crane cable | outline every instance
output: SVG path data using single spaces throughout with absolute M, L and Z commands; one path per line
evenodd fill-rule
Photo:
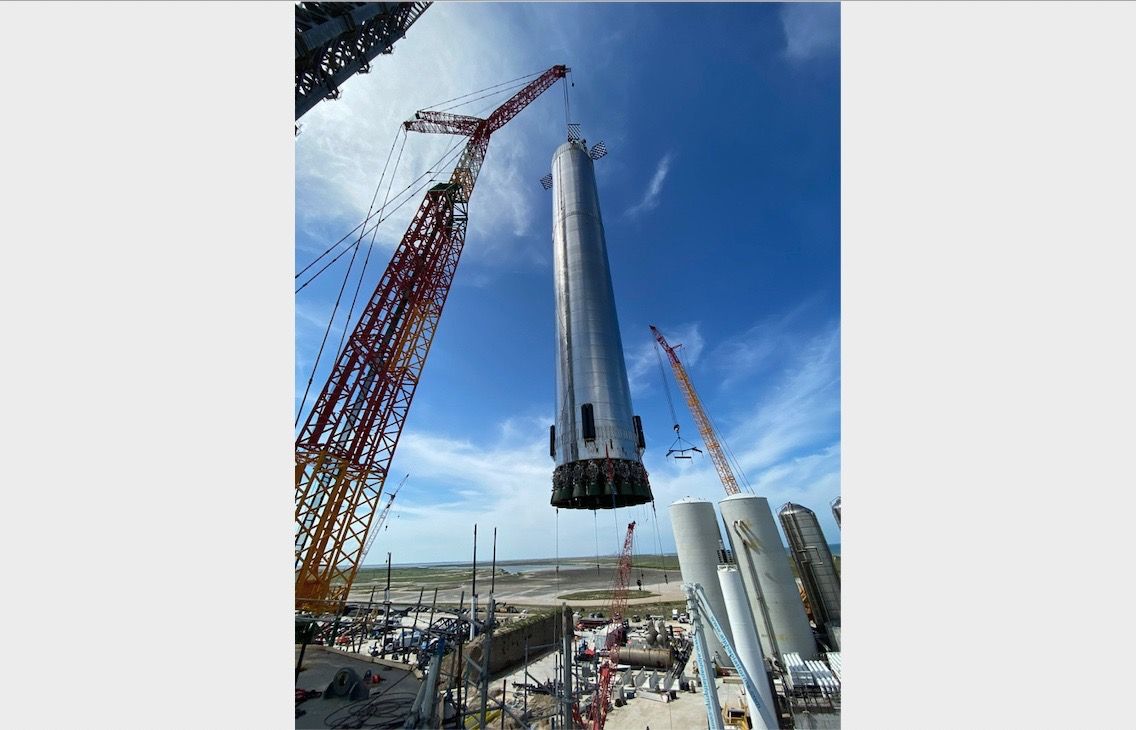
M 753 493 L 753 490 L 745 474 L 717 425 L 713 421 L 709 413 L 703 409 L 703 414 L 708 422 L 711 429 L 721 446 L 728 460 L 732 465 L 736 477 L 740 478 L 742 484 L 748 492 Z
M 374 216 L 383 213 L 384 209 L 368 215 L 365 219 L 310 262 L 293 277 L 297 279 L 324 257 L 333 251 L 360 229 L 364 229 L 360 236 L 364 236 L 371 232 L 411 200 L 416 198 L 417 194 L 438 178 L 432 177 L 414 190 L 393 208 L 389 209 L 370 229 L 365 228 Z M 394 196 L 396 200 L 401 197 L 417 183 L 429 175 L 435 175 L 458 157 L 455 152 L 465 140 L 465 136 L 459 136 L 456 142 L 437 160 L 425 171 Z M 349 247 L 338 254 L 294 292 L 298 293 L 311 283 L 322 273 L 350 250 Z M 475 114 L 481 114 L 493 107 L 496 103 L 491 103 L 481 109 Z M 465 103 L 471 103 L 485 97 L 479 97 Z M 402 130 L 405 134 L 405 126 Z M 394 145 L 392 141 L 392 153 Z M 388 164 L 390 155 L 388 152 Z M 512 89 L 502 89 L 507 91 Z
M 677 414 L 674 407 L 666 375 L 661 356 L 659 343 L 657 341 L 653 344 L 658 364 L 666 398 L 672 419 L 673 428 L 678 429 L 678 421 Z
M 597 574 L 601 574 L 599 558 L 600 556 L 599 552 L 598 531 L 598 521 L 597 512 L 594 508 L 593 511 L 595 537 L 596 557 L 596 562 Z
M 337 255 L 296 290 L 297 294 L 309 285 L 322 273 L 351 249 L 352 254 L 319 348 L 294 422 L 294 427 L 297 427 L 308 397 L 333 324 L 362 240 L 369 232 L 372 236 L 341 336 L 339 346 L 341 352 L 344 343 L 377 232 L 378 226 L 437 178 L 433 177 L 421 185 L 390 211 L 386 211 L 390 198 L 390 192 L 406 143 L 406 127 L 401 125 L 400 130 L 403 140 L 394 168 L 391 173 L 383 206 L 374 212 L 374 206 L 387 171 L 391 156 L 398 139 L 398 133 L 393 141 L 367 214 L 363 221 L 301 270 L 294 278 L 298 278 L 312 266 L 346 240 L 356 231 L 360 231 L 358 238 L 354 244 Z M 396 199 L 400 197 L 420 180 L 428 175 L 435 175 L 452 161 L 450 157 L 456 157 L 453 153 L 461 146 L 466 137 L 462 136 L 439 159 L 430 169 L 420 175 L 396 195 Z M 521 79 L 525 79 L 538 74 L 529 74 L 524 76 L 457 97 L 448 101 L 459 99 L 500 86 L 505 86 Z M 448 108 L 454 108 L 511 90 L 512 86 L 455 105 Z M 374 215 L 382 216 L 368 231 L 366 226 Z M 515 86 L 523 86 L 529 82 L 526 81 Z M 598 555 L 598 531 L 597 533 L 597 557 Z
M 436 174 L 458 156 L 454 153 L 462 143 L 464 137 L 460 139 L 426 170 L 395 195 L 395 199 L 401 197 L 422 179 Z M 385 212 L 370 228 L 365 228 L 354 246 L 358 246 L 358 240 L 375 230 L 379 225 L 387 220 L 408 202 L 415 199 L 419 193 L 438 178 L 431 177 L 415 189 L 394 207 Z M 369 223 L 371 218 L 379 215 L 385 211 L 381 209 L 367 218 L 362 223 L 327 249 L 298 273 L 294 278 L 298 278 L 317 262 L 341 244 L 355 231 Z M 298 294 L 352 248 L 348 247 L 339 253 L 296 290 Z
M 434 110 L 442 111 L 445 109 L 437 109 L 443 105 L 483 92 L 497 87 L 504 86 L 523 80 L 528 80 L 545 72 L 543 70 L 528 74 L 481 89 L 433 104 L 424 108 Z M 463 102 L 454 106 L 460 106 L 471 102 Z
M 293 428 L 297 427 L 308 398 L 332 328 L 361 243 L 366 234 L 364 229 L 351 249 L 353 252 L 346 271 L 321 341 L 320 347 L 314 360 L 300 405 L 297 410 Z M 366 257 L 344 326 L 337 352 L 341 351 L 348 329 L 372 248 L 369 244 Z M 385 163 L 368 211 L 367 219 L 370 219 L 389 166 L 391 156 L 400 134 L 396 134 Z M 381 213 L 389 201 L 390 188 L 398 169 L 406 139 L 405 128 L 402 128 L 403 143 L 388 182 L 387 193 L 383 206 L 378 212 Z M 377 232 L 377 224 L 372 230 L 372 245 Z M 336 256 L 324 269 L 340 257 Z M 315 279 L 316 273 L 308 283 Z
M 669 585 L 669 578 L 665 560 L 662 553 L 661 541 L 658 524 L 657 514 L 654 499 L 650 503 L 653 517 L 654 529 L 657 550 L 659 556 L 665 583 Z
M 373 251 L 378 228 L 376 225 L 372 231 L 365 258 L 356 286 L 350 307 L 347 314 L 338 347 L 337 352 L 342 352 L 345 341 L 353 315 L 369 260 Z M 390 189 L 393 183 L 394 175 L 397 171 L 406 142 L 405 130 L 403 136 L 403 143 L 399 151 L 394 170 L 388 183 L 387 192 L 381 210 L 386 207 L 389 201 Z M 372 207 L 377 197 L 377 189 L 376 196 L 372 203 Z
M 570 113 L 569 90 L 569 84 L 565 78 L 564 91 L 565 117 L 566 127 L 566 131 L 570 122 Z
M 503 88 L 452 106 L 441 109 L 433 109 L 429 111 L 447 112 L 451 110 L 477 101 L 521 88 L 527 85 L 529 82 L 525 81 L 509 87 Z M 475 114 L 474 116 L 479 116 Z
M 354 233 L 364 227 L 372 217 L 370 209 L 366 218 L 359 224 L 316 258 L 296 274 L 294 278 L 298 278 L 332 250 L 341 243 L 346 240 Z M 375 195 L 372 201 L 372 209 L 382 184 L 383 178 L 392 156 L 399 137 L 399 133 L 396 133 L 384 165 L 383 171 L 375 191 Z M 406 128 L 399 128 L 403 133 Z M 361 237 L 366 233 L 360 233 Z

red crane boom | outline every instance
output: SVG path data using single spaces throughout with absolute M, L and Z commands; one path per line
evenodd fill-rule
M 660 331 L 652 324 L 650 328 L 656 339 L 666 353 L 677 381 L 684 394 L 691 412 L 717 471 L 723 486 L 728 495 L 737 494 L 741 491 L 709 418 L 705 411 L 690 379 L 676 353 L 676 348 L 671 347 Z
M 624 543 L 615 575 L 610 612 L 612 619 L 612 626 L 607 635 L 604 646 L 609 654 L 600 668 L 597 686 L 597 694 L 591 708 L 591 730 L 602 730 L 606 721 L 607 707 L 619 657 L 619 649 L 625 638 L 625 630 L 622 624 L 627 605 L 628 586 L 630 577 L 633 540 L 633 534 L 636 522 L 632 521 L 628 525 Z
M 470 137 L 449 181 L 429 189 L 337 360 L 296 439 L 295 588 L 296 606 L 298 610 L 335 611 L 345 602 L 366 547 L 367 537 L 394 453 L 460 259 L 466 236 L 468 206 L 491 135 L 568 72 L 566 66 L 556 65 L 542 73 L 484 119 L 447 115 L 458 119 L 443 123 L 438 113 L 422 112 L 404 125 L 408 131 L 457 133 Z

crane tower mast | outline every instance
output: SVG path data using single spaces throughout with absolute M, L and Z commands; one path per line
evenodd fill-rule
M 727 494 L 732 495 L 740 493 L 737 481 L 731 469 L 708 416 L 705 411 L 690 379 L 675 350 L 656 327 L 651 324 L 650 328 L 653 334 L 666 353 L 677 381 L 687 401 L 690 410 Z
M 633 521 L 628 525 L 623 546 L 615 574 L 610 611 L 612 623 L 605 640 L 605 647 L 608 653 L 608 657 L 600 668 L 596 689 L 596 698 L 591 707 L 591 730 L 602 730 L 606 721 L 607 707 L 619 660 L 619 648 L 626 638 L 622 622 L 627 609 L 629 580 L 631 572 L 631 567 L 634 529 L 637 523 Z
M 422 111 L 404 125 L 408 131 L 449 133 L 469 138 L 448 182 L 439 183 L 428 191 L 344 347 L 296 439 L 295 587 L 296 609 L 329 612 L 344 604 L 367 545 L 367 535 L 459 261 L 466 235 L 469 202 L 492 134 L 569 71 L 564 65 L 550 67 L 484 119 Z

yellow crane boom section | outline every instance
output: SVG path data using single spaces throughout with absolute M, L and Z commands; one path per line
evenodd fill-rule
M 650 328 L 656 339 L 666 352 L 676 379 L 683 393 L 693 417 L 727 494 L 733 495 L 741 492 L 711 423 L 703 407 L 692 382 L 677 355 L 674 348 L 670 346 L 660 331 L 651 324 Z

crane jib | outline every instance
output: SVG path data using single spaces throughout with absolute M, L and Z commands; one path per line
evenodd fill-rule
M 401 240 L 296 438 L 296 608 L 310 611 L 335 611 L 344 604 L 359 566 L 370 544 L 369 535 L 388 471 L 464 247 L 470 201 L 491 135 L 569 71 L 559 64 L 544 71 L 484 119 L 426 112 L 405 125 L 407 130 L 467 134 L 469 138 L 449 181 L 429 189 Z

